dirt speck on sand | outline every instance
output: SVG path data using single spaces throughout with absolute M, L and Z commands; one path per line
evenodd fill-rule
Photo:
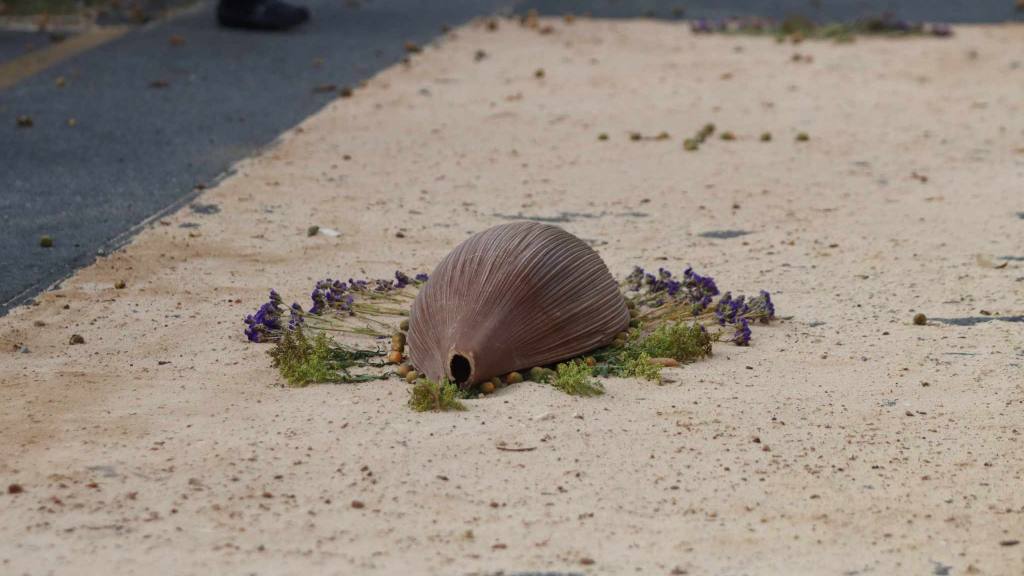
M 850 45 L 804 41 L 805 66 L 788 63 L 791 47 L 758 37 L 692 36 L 685 22 L 551 20 L 551 35 L 514 25 L 472 24 L 326 107 L 195 201 L 167 221 L 0 320 L 0 477 L 28 488 L 0 503 L 0 573 L 149 574 L 156 565 L 182 572 L 408 574 L 529 572 L 744 574 L 872 573 L 1019 573 L 1023 501 L 1019 322 L 931 323 L 926 330 L 907 321 L 917 308 L 936 318 L 970 317 L 982 306 L 996 318 L 1021 316 L 1020 262 L 1001 270 L 976 266 L 975 254 L 1017 254 L 1024 241 L 1020 219 L 1020 169 L 1013 159 L 1024 125 L 1019 76 L 1006 73 L 1007 46 L 1024 46 L 1024 26 L 962 26 L 951 40 L 863 38 Z M 558 224 L 593 243 L 618 277 L 635 265 L 693 268 L 748 293 L 769 289 L 785 322 L 758 330 L 750 348 L 723 346 L 707 361 L 666 370 L 670 385 L 610 379 L 601 398 L 575 398 L 533 382 L 514 383 L 453 413 L 410 413 L 404 380 L 283 389 L 263 346 L 244 341 L 241 322 L 275 287 L 286 299 L 304 301 L 315 278 L 390 277 L 395 270 L 429 270 L 466 235 L 503 221 L 499 214 L 606 214 L 603 218 L 572 217 Z M 692 153 L 681 142 L 708 122 L 731 128 L 735 141 L 709 140 Z M 335 238 L 307 237 L 312 205 L 317 219 L 345 232 Z M 707 230 L 757 230 L 757 234 L 719 242 L 697 236 Z M 674 134 L 669 142 L 630 142 L 625 134 Z M 907 177 L 908 166 L 930 177 L 926 186 Z M 202 235 L 179 225 L 201 219 Z M 645 218 L 617 217 L 637 210 L 642 198 Z M 966 60 L 969 48 L 993 57 Z M 70 333 L 89 343 L 69 347 Z M 799 130 L 814 138 L 795 144 Z

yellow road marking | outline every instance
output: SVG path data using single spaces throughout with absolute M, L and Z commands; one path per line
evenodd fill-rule
M 132 28 L 128 26 L 109 26 L 72 36 L 63 41 L 52 45 L 46 48 L 34 51 L 16 58 L 6 63 L 0 64 L 0 90 L 3 90 L 58 63 L 71 57 L 119 37 Z

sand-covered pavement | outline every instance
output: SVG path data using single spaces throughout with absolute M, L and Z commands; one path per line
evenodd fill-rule
M 681 22 L 553 20 L 550 35 L 504 22 L 493 32 L 478 23 L 463 28 L 313 117 L 198 199 L 220 211 L 184 209 L 0 322 L 0 574 L 486 574 L 538 569 L 607 574 L 1024 574 L 1024 539 L 1024 323 L 1003 321 L 1024 312 L 1024 26 L 960 27 L 953 39 L 861 39 L 852 44 L 778 44 L 769 38 L 693 36 Z M 682 269 L 688 263 L 733 291 L 771 290 L 784 322 L 755 331 L 752 347 L 719 346 L 713 359 L 668 372 L 671 385 L 611 379 L 605 397 L 575 399 L 540 384 L 513 385 L 459 413 L 412 413 L 404 381 L 283 389 L 262 347 L 244 341 L 241 318 L 262 303 L 269 287 L 302 302 L 315 279 L 427 270 L 466 235 L 516 216 L 564 217 L 564 228 L 591 241 L 620 278 L 635 264 Z M 709 121 L 737 136 L 687 153 L 680 143 Z M 977 317 L 980 323 L 911 325 L 915 311 L 946 319 Z M 699 236 L 720 229 L 751 232 L 728 240 Z M 339 230 L 339 237 L 305 235 L 311 224 Z M 537 449 L 527 452 L 498 451 L 498 442 Z M 664 130 L 671 138 L 630 140 L 631 131 L 654 137 Z

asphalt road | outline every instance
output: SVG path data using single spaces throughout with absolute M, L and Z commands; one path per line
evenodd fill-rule
M 98 250 L 108 252 L 132 234 L 147 219 L 182 205 L 197 193 L 196 186 L 214 182 L 233 163 L 252 154 L 339 95 L 314 93 L 314 88 L 323 84 L 352 85 L 404 57 L 403 42 L 427 43 L 446 25 L 454 26 L 512 3 L 505 0 L 374 0 L 355 7 L 337 0 L 308 1 L 314 16 L 308 25 L 291 33 L 271 34 L 219 29 L 213 20 L 211 4 L 203 4 L 172 20 L 146 26 L 64 62 L 0 92 L 0 315 L 96 258 Z M 18 116 L 31 116 L 33 127 L 17 127 Z M 54 247 L 40 247 L 41 235 L 52 235 Z M 185 43 L 173 46 L 169 39 L 177 34 Z
M 312 0 L 313 21 L 293 33 L 271 34 L 226 30 L 216 27 L 209 2 L 171 20 L 147 25 L 0 91 L 0 315 L 127 240 L 146 221 L 183 205 L 237 161 L 251 155 L 338 95 L 313 92 L 324 84 L 352 85 L 403 58 L 403 42 L 425 43 L 437 35 L 443 25 L 455 26 L 473 17 L 502 10 L 535 8 L 549 14 L 589 12 L 596 16 L 679 16 L 679 6 L 692 18 L 747 14 L 779 17 L 796 12 L 822 19 L 845 19 L 891 10 L 908 19 L 951 21 L 1001 21 L 1018 17 L 1010 0 L 822 0 L 688 0 L 684 3 L 665 0 L 484 0 L 377 0 L 349 3 L 338 0 Z M 6 59 L 24 49 L 23 38 L 9 39 L 0 45 Z M 31 116 L 33 127 L 17 127 L 18 116 Z M 51 249 L 39 246 L 43 234 L 55 239 Z M 170 37 L 179 35 L 185 42 L 173 46 Z

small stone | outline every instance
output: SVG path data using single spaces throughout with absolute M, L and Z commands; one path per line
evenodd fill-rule
M 720 138 L 725 141 L 732 141 L 736 139 L 735 134 L 730 131 L 726 131 L 721 133 Z
M 54 246 L 54 240 L 50 235 L 45 235 L 41 237 L 40 236 L 39 245 L 44 248 L 49 248 Z
M 600 133 L 598 136 L 598 140 L 601 141 L 606 141 L 610 138 L 609 137 L 607 133 Z
M 339 89 L 339 96 L 342 98 L 349 98 L 353 96 L 353 91 L 351 87 L 347 86 L 344 86 Z
M 366 506 L 365 505 L 364 503 L 358 500 L 353 500 L 351 503 L 351 507 L 355 509 L 362 509 Z
M 123 280 L 119 280 L 114 284 L 114 288 L 118 290 L 121 290 L 126 288 L 126 282 Z
M 927 324 L 927 318 L 925 314 L 921 313 L 916 313 L 913 318 L 913 324 L 921 326 Z
M 313 225 L 308 227 L 307 232 L 307 236 L 310 237 L 316 236 L 319 232 L 321 228 L 317 225 Z
M 19 353 L 25 354 L 30 353 L 30 349 L 26 346 L 25 345 L 21 345 L 18 350 Z
M 32 324 L 36 327 L 45 327 L 46 325 L 45 321 L 39 320 L 35 320 Z
M 397 231 L 395 235 L 396 238 L 405 238 L 406 236 L 404 232 L 400 231 Z
M 801 142 L 805 142 L 809 140 L 809 135 L 805 132 L 799 132 L 796 137 L 796 141 Z
M 404 44 L 404 48 L 406 52 L 412 54 L 421 52 L 422 50 L 418 45 L 410 41 L 406 41 Z
M 73 334 L 69 340 L 69 345 L 75 345 L 84 344 L 85 340 L 82 336 L 77 334 Z
M 689 151 L 695 151 L 699 149 L 699 144 L 697 140 L 691 138 L 684 140 L 683 145 L 684 150 Z
M 580 559 L 580 564 L 583 565 L 592 565 L 596 562 L 594 560 L 588 557 L 584 557 Z
M 532 420 L 537 421 L 546 421 L 551 420 L 555 418 L 554 414 L 550 412 L 546 412 L 540 414 L 533 417 Z
M 539 68 L 534 72 L 534 76 L 539 79 L 544 78 L 546 74 L 544 69 L 543 68 Z
M 772 140 L 772 136 L 770 132 L 763 132 L 760 137 L 760 141 L 764 142 L 768 142 Z
M 1019 545 L 1020 544 L 1020 540 L 1014 539 L 1010 539 L 1008 540 L 1004 540 L 1000 541 L 1000 546 L 1006 547 L 1010 547 Z
M 21 128 L 29 128 L 33 126 L 34 122 L 31 116 L 21 115 L 16 118 L 16 125 Z
M 7 490 L 8 494 L 19 494 L 24 492 L 24 488 L 19 484 L 13 483 L 8 486 Z

